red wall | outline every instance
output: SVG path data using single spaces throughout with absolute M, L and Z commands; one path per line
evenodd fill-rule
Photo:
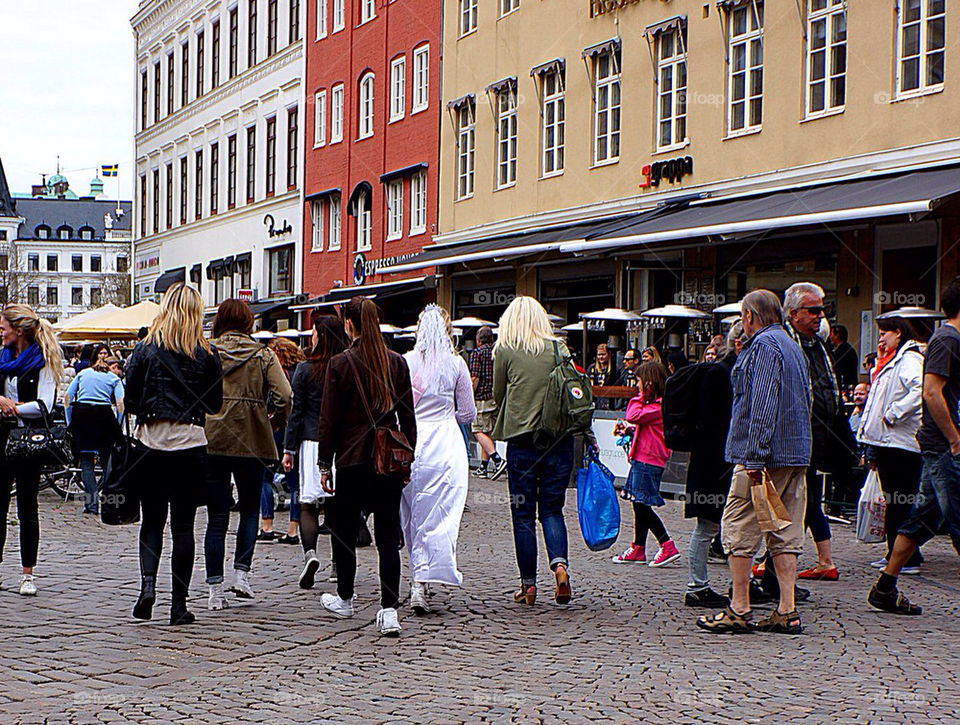
M 341 248 L 339 252 L 311 252 L 312 230 L 309 201 L 304 207 L 304 270 L 303 291 L 312 296 L 327 294 L 337 279 L 345 286 L 353 285 L 353 266 L 356 253 L 356 218 L 347 214 L 347 202 L 356 185 L 365 180 L 373 189 L 371 249 L 363 253 L 368 261 L 420 251 L 436 233 L 440 99 L 440 52 L 441 0 L 396 0 L 377 3 L 377 17 L 359 27 L 360 2 L 345 1 L 347 15 L 344 29 L 332 34 L 332 14 L 327 19 L 327 37 L 316 41 L 316 2 L 308 1 L 306 73 L 305 154 L 305 196 L 339 186 L 341 190 Z M 386 242 L 386 206 L 384 186 L 378 181 L 381 174 L 419 163 L 427 163 L 427 233 L 409 237 L 411 185 L 409 177 L 404 179 L 403 237 Z M 411 115 L 413 80 L 413 49 L 429 42 L 430 83 L 428 109 Z M 405 118 L 388 124 L 390 62 L 401 54 L 406 56 Z M 374 98 L 374 136 L 358 141 L 358 107 L 359 79 L 370 69 L 375 73 Z M 333 85 L 344 83 L 344 122 L 343 141 L 330 144 L 330 94 Z M 314 99 L 317 91 L 327 89 L 327 145 L 314 149 Z M 428 269 L 399 275 L 370 275 L 366 284 L 420 276 L 433 271 Z M 324 219 L 324 237 L 329 225 Z

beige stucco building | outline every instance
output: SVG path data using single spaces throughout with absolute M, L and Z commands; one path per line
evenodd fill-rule
M 854 344 L 863 336 L 862 352 L 873 346 L 873 316 L 890 305 L 918 302 L 935 308 L 939 284 L 959 271 L 953 246 L 960 234 L 953 195 L 960 187 L 960 114 L 960 47 L 945 40 L 960 34 L 960 17 L 941 2 L 828 0 L 713 2 L 634 0 L 452 0 L 445 4 L 442 85 L 447 111 L 441 123 L 439 235 L 416 264 L 437 264 L 441 297 L 458 314 L 495 317 L 514 293 L 535 294 L 553 312 L 573 323 L 581 313 L 611 305 L 641 309 L 682 301 L 708 309 L 760 285 L 781 293 L 791 282 L 808 279 L 821 283 Z M 689 338 L 693 354 L 709 332 L 700 325 Z M 654 329 L 639 336 L 655 340 Z

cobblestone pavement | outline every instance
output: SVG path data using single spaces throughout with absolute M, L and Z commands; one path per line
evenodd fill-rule
M 541 557 L 541 597 L 534 608 L 521 608 L 510 601 L 516 579 L 505 484 L 473 481 L 459 549 L 465 587 L 436 595 L 437 612 L 421 618 L 402 608 L 400 640 L 379 639 L 372 624 L 377 608 L 374 549 L 361 550 L 357 587 L 358 611 L 353 620 L 334 620 L 323 615 L 317 598 L 330 584 L 302 592 L 295 583 L 301 561 L 299 547 L 271 543 L 258 546 L 252 578 L 257 600 L 219 612 L 207 611 L 200 548 L 191 593 L 197 624 L 173 629 L 165 623 L 169 598 L 169 560 L 165 554 L 155 620 L 140 624 L 129 615 L 137 590 L 136 527 L 109 528 L 80 515 L 78 506 L 41 493 L 42 536 L 37 598 L 17 596 L 17 528 L 12 526 L 0 595 L 4 622 L 0 648 L 0 719 L 1 723 L 118 722 L 518 721 L 712 722 L 957 722 L 960 717 L 960 637 L 958 633 L 958 559 L 945 538 L 929 544 L 923 576 L 904 579 L 904 588 L 926 608 L 922 618 L 899 618 L 870 610 L 864 600 L 880 548 L 854 543 L 850 527 L 835 527 L 835 553 L 843 575 L 839 583 L 813 583 L 814 598 L 801 608 L 807 632 L 798 638 L 758 634 L 720 637 L 699 632 L 692 623 L 699 612 L 681 606 L 686 562 L 662 569 L 610 563 L 611 552 L 589 553 L 579 535 L 573 495 L 567 498 L 574 598 L 567 608 L 552 604 L 549 571 Z M 690 526 L 671 501 L 664 510 L 668 527 L 685 553 Z M 726 567 L 711 565 L 717 588 L 727 588 Z M 630 513 L 624 508 L 625 531 L 615 550 L 629 542 Z M 329 560 L 329 541 L 323 540 L 321 560 Z

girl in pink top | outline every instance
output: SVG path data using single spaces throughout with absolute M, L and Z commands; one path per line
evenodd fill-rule
M 621 495 L 633 505 L 635 535 L 630 547 L 612 559 L 615 563 L 646 563 L 645 546 L 648 531 L 659 541 L 659 550 L 649 565 L 658 568 L 681 558 L 662 521 L 653 508 L 665 505 L 659 489 L 664 468 L 671 453 L 664 441 L 661 401 L 667 372 L 661 363 L 651 361 L 642 363 L 637 369 L 639 395 L 630 400 L 626 412 L 626 422 L 635 426 L 629 456 L 631 465 L 629 474 Z

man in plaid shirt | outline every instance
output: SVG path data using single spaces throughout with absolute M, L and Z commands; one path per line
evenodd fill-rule
M 481 448 L 481 462 L 475 474 L 480 478 L 498 478 L 506 468 L 506 462 L 496 451 L 491 435 L 497 416 L 497 405 L 493 393 L 493 359 L 492 355 L 494 336 L 490 326 L 482 326 L 476 334 L 477 346 L 470 356 L 469 369 L 473 384 L 477 414 L 472 426 L 472 430 Z M 488 471 L 488 465 L 490 461 L 494 462 L 492 471 Z

